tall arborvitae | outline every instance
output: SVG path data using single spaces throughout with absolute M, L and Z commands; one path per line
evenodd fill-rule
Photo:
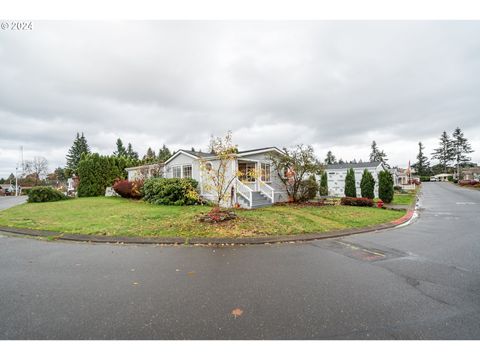
M 72 146 L 69 150 L 66 156 L 67 164 L 67 168 L 74 172 L 77 172 L 78 164 L 80 161 L 82 154 L 86 154 L 90 153 L 90 149 L 88 145 L 87 140 L 82 132 L 81 136 L 77 133 Z
M 325 171 L 323 171 L 321 175 L 320 187 L 319 191 L 321 196 L 327 196 L 328 194 L 328 183 L 327 172 Z
M 428 175 L 428 171 L 430 166 L 428 159 L 424 154 L 423 151 L 425 148 L 422 143 L 423 142 L 418 142 L 419 150 L 417 157 L 417 161 L 414 167 L 416 171 L 419 176 L 424 176 Z
M 361 196 L 366 198 L 373 199 L 375 196 L 374 192 L 375 186 L 375 180 L 372 175 L 371 172 L 366 169 L 365 169 L 362 175 L 361 181 L 360 184 L 361 192 Z
M 432 156 L 433 159 L 437 159 L 442 167 L 444 172 L 447 172 L 448 167 L 455 158 L 455 154 L 454 147 L 453 143 L 448 134 L 444 131 L 441 135 L 438 148 L 434 149 Z
M 357 196 L 356 192 L 356 188 L 355 173 L 352 167 L 347 172 L 345 179 L 345 196 L 350 197 L 355 197 Z
M 393 199 L 394 191 L 394 184 L 392 175 L 389 171 L 383 170 L 378 174 L 379 186 L 379 197 L 382 201 L 386 203 L 390 203 Z

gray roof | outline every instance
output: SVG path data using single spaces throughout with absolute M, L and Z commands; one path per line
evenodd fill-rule
M 179 150 L 197 157 L 206 157 L 215 156 L 215 153 L 206 152 L 194 151 L 182 149 Z M 254 152 L 259 151 L 272 149 L 276 149 L 280 151 L 277 147 L 262 147 L 264 148 L 259 148 L 246 150 L 238 151 L 237 154 L 240 154 Z
M 340 169 L 359 168 L 375 168 L 377 167 L 382 163 L 378 161 L 376 162 L 369 162 L 353 163 L 335 164 L 327 165 L 326 168 L 328 170 Z

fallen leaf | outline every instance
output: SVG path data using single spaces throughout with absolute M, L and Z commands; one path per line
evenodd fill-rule
M 132 286 L 133 285 L 139 285 L 139 283 L 137 282 L 133 282 Z
M 243 314 L 243 310 L 239 308 L 236 308 L 232 310 L 231 314 L 233 315 L 235 319 Z
M 188 273 L 186 274 L 190 276 L 195 275 L 195 271 L 189 271 L 191 272 L 186 272 Z

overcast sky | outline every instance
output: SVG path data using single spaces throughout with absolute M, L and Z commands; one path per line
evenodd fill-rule
M 0 31 L 0 178 L 14 172 L 22 144 L 26 161 L 36 155 L 47 157 L 51 169 L 65 165 L 65 155 L 77 132 L 83 132 L 93 150 L 105 154 L 112 154 L 118 137 L 131 144 L 142 156 L 149 146 L 156 150 L 165 143 L 172 149 L 196 147 L 206 151 L 210 134 L 221 135 L 231 128 L 240 149 L 270 146 L 289 147 L 300 143 L 313 145 L 322 161 L 328 149 L 345 160 L 368 160 L 372 139 L 387 153 L 390 165 L 405 166 L 416 158 L 418 141 L 425 142 L 427 155 L 435 147 L 442 130 L 452 131 L 459 125 L 474 147 L 473 161 L 480 161 L 480 22 L 351 22 L 347 21 L 325 22 L 44 22 L 36 21 L 33 31 Z

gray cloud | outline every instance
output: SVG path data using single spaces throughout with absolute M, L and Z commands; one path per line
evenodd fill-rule
M 457 126 L 461 127 L 476 149 L 480 149 L 480 101 L 480 43 L 476 34 L 480 33 L 480 22 L 370 22 L 366 21 L 310 22 L 174 22 L 46 22 L 35 22 L 32 32 L 0 31 L 0 176 L 6 176 L 14 170 L 20 144 L 24 146 L 26 158 L 41 155 L 47 157 L 52 168 L 64 164 L 64 156 L 77 131 L 84 132 L 93 149 L 105 153 L 112 153 L 117 136 L 132 144 L 141 154 L 150 146 L 158 148 L 164 143 L 174 148 L 195 146 L 206 148 L 210 134 L 220 135 L 229 129 L 234 130 L 234 140 L 242 148 L 271 145 L 290 146 L 299 143 L 312 143 L 322 159 L 328 149 L 344 159 L 367 158 L 371 141 L 375 140 L 387 153 L 393 164 L 404 165 L 415 158 L 418 140 L 424 141 L 430 153 L 443 129 L 450 132 Z M 473 153 L 474 160 L 480 162 L 480 152 Z

